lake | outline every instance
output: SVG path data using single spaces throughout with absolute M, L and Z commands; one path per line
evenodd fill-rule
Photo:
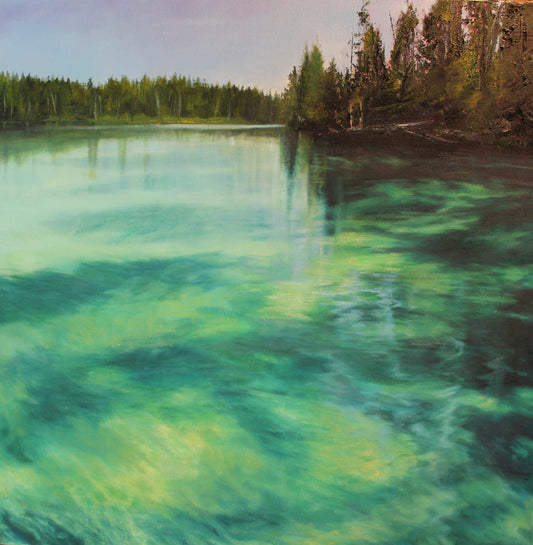
M 33 545 L 177 545 L 235 544 L 252 545 L 531 545 L 533 538 L 533 201 L 533 157 L 527 154 L 454 149 L 411 140 L 355 141 L 349 146 L 295 137 L 279 127 L 162 127 L 62 129 L 0 134 L 0 543 Z

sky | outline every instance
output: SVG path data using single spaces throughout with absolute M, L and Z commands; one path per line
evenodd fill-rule
M 61 76 L 84 81 L 90 78 L 99 84 L 111 77 L 127 76 L 136 79 L 145 74 L 150 76 L 180 74 L 222 84 L 230 81 L 238 85 L 256 86 L 267 91 L 282 91 L 293 66 L 299 64 L 305 44 L 319 43 L 327 63 L 333 57 L 341 68 L 347 65 L 348 43 L 354 23 L 354 15 L 361 5 L 360 0 L 0 0 L 0 71 L 41 76 Z M 406 6 L 406 0 L 372 0 L 370 6 L 373 21 L 382 29 L 385 43 L 390 46 L 391 35 L 389 13 L 394 17 Z M 420 13 L 431 5 L 432 0 L 413 0 Z

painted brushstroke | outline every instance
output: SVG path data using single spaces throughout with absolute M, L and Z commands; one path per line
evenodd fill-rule
M 531 158 L 525 155 L 471 154 L 431 146 L 367 145 L 354 149 L 324 148 L 301 136 L 297 142 L 279 129 L 185 129 L 148 127 L 2 134 L 0 244 L 0 434 L 1 542 L 48 545 L 218 543 L 340 544 L 447 543 L 530 545 L 533 435 L 531 379 L 532 327 Z

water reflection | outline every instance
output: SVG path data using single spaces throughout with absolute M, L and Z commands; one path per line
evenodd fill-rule
M 477 444 L 472 444 L 472 453 L 478 461 L 521 480 L 527 490 L 532 476 L 533 422 L 528 408 L 517 409 L 532 384 L 533 299 L 531 285 L 533 247 L 528 233 L 533 226 L 533 209 L 529 189 L 524 184 L 530 172 L 529 160 L 521 155 L 512 161 L 505 155 L 478 153 L 466 157 L 464 152 L 429 149 L 411 157 L 402 149 L 386 152 L 374 146 L 354 152 L 319 144 L 310 152 L 308 143 L 298 148 L 297 159 L 306 165 L 299 168 L 325 204 L 324 221 L 332 257 L 319 266 L 328 269 L 330 284 L 327 298 L 335 303 L 328 316 L 337 343 L 330 350 L 368 382 L 405 385 L 410 394 L 403 396 L 402 403 L 413 405 L 413 417 L 390 401 L 379 404 L 379 415 L 419 435 L 417 428 L 428 434 L 424 421 L 430 421 L 445 448 L 458 448 L 457 436 L 459 429 L 474 430 Z M 471 396 L 472 388 L 485 397 L 487 405 L 466 413 L 465 396 Z M 352 403 L 360 381 L 350 395 L 346 376 L 340 393 Z M 433 390 L 434 400 L 414 391 L 421 387 Z M 352 353 L 342 353 L 343 343 Z
M 98 161 L 98 137 L 94 138 L 89 138 L 87 146 L 88 146 L 88 157 L 89 175 L 92 179 L 96 177 L 96 169 Z
M 192 130 L 139 128 L 4 136 L 0 220 L 0 485 L 2 489 L 0 532 L 1 542 L 53 544 L 149 543 L 412 544 L 530 545 L 533 466 L 533 399 L 530 363 L 533 355 L 532 208 L 527 180 L 533 164 L 524 156 L 466 154 L 460 150 L 357 144 L 346 148 L 275 130 Z
M 118 145 L 119 143 L 118 153 L 118 157 L 120 168 L 120 170 L 122 174 L 124 173 L 126 168 L 127 154 L 127 140 L 125 139 L 120 139 Z
M 533 246 L 527 234 L 533 225 L 533 208 L 528 190 L 520 187 L 530 168 L 523 157 L 512 166 L 505 155 L 489 158 L 481 153 L 461 181 L 455 171 L 464 160 L 464 154 L 437 152 L 434 148 L 408 161 L 404 153 L 383 155 L 383 149 L 372 147 L 354 158 L 350 158 L 351 148 L 343 158 L 338 147 L 332 156 L 323 144 L 312 146 L 307 141 L 297 151 L 310 187 L 322 198 L 325 207 L 324 220 L 333 255 L 350 256 L 359 284 L 354 302 L 343 311 L 342 323 L 354 324 L 360 321 L 366 329 L 373 320 L 379 324 L 382 342 L 392 342 L 391 331 L 404 329 L 400 342 L 406 344 L 411 366 L 418 350 L 412 346 L 418 332 L 422 338 L 431 327 L 422 323 L 429 319 L 435 329 L 454 339 L 452 346 L 460 345 L 464 368 L 462 381 L 477 368 L 480 388 L 488 380 L 492 391 L 500 391 L 504 383 L 530 385 L 531 373 L 523 367 L 532 358 L 530 345 L 532 308 L 529 287 L 519 289 L 515 283 L 502 277 L 513 276 L 526 286 L 533 262 Z M 389 302 L 384 314 L 376 316 L 364 312 L 366 296 L 360 292 L 377 294 L 369 309 L 376 314 L 383 301 Z M 420 345 L 430 344 L 433 355 L 449 343 L 436 335 L 429 335 L 434 341 L 418 341 Z M 478 173 L 489 170 L 502 173 L 498 177 L 487 179 Z M 423 349 L 421 357 L 424 363 L 436 358 Z M 375 171 L 380 171 L 380 184 L 373 183 Z M 388 346 L 388 355 L 398 353 L 398 347 Z M 445 311 L 454 308 L 453 319 Z M 444 355 L 444 361 L 458 358 Z M 347 289 L 353 293 L 353 284 Z

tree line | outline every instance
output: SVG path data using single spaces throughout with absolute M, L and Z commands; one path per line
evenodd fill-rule
M 263 123 L 272 123 L 278 120 L 281 103 L 280 96 L 265 93 L 255 88 L 237 86 L 233 84 L 213 85 L 201 80 L 175 75 L 170 78 L 164 77 L 151 78 L 146 76 L 139 80 L 131 80 L 126 77 L 118 78 L 109 78 L 105 84 L 95 85 L 91 79 L 86 83 L 63 78 L 41 78 L 30 75 L 22 75 L 0 72 L 0 119 L 4 124 L 21 122 L 34 123 L 69 120 L 96 122 L 105 116 L 132 121 L 144 116 L 161 120 L 168 118 L 178 119 L 197 118 L 201 119 L 218 118 Z
M 533 143 L 533 4 L 510 1 L 436 0 L 422 19 L 412 4 L 408 4 L 395 21 L 391 20 L 393 40 L 390 56 L 386 57 L 380 30 L 371 21 L 368 8 L 369 2 L 365 0 L 357 14 L 358 29 L 350 39 L 350 65 L 345 71 L 339 70 L 333 61 L 326 67 L 318 44 L 305 49 L 299 66 L 292 69 L 282 99 L 282 119 L 295 128 L 314 130 L 348 129 L 373 124 L 431 118 L 444 126 L 511 136 L 528 143 Z

